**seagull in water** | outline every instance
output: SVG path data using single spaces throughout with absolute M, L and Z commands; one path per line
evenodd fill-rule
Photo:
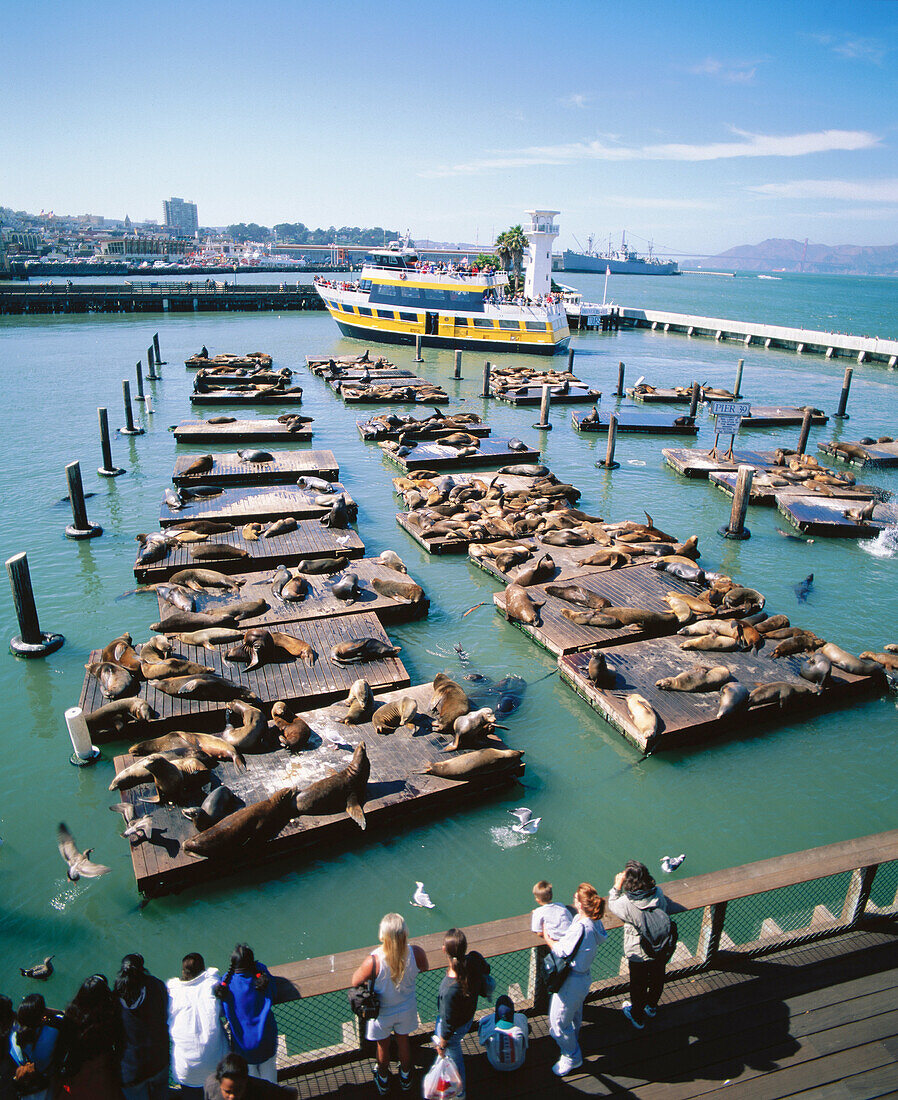
M 93 849 L 89 848 L 82 852 L 78 849 L 74 839 L 64 823 L 60 823 L 58 829 L 58 849 L 61 856 L 67 865 L 67 876 L 73 882 L 78 880 L 82 877 L 97 877 L 110 872 L 112 868 L 92 862 L 89 857 Z
M 54 973 L 54 968 L 51 960 L 56 956 L 52 955 L 45 958 L 43 962 L 29 968 L 20 968 L 20 972 L 22 976 L 39 980 L 47 980 Z
M 533 818 L 531 809 L 525 807 L 520 807 L 506 812 L 518 818 L 518 824 L 512 827 L 512 831 L 522 836 L 534 835 L 538 829 L 542 818 Z
M 423 882 L 416 881 L 416 888 L 410 905 L 431 909 L 436 907 L 427 892 L 424 889 Z
M 666 873 L 672 873 L 685 861 L 686 855 L 681 853 L 679 856 L 665 856 L 660 859 L 662 871 Z

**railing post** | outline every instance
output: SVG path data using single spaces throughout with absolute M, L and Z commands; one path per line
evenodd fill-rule
M 842 390 L 840 395 L 838 408 L 834 416 L 841 419 L 848 419 L 848 415 L 846 411 L 848 398 L 853 372 L 853 367 L 847 367 L 844 374 Z
M 100 431 L 103 464 L 98 470 L 98 474 L 107 477 L 114 477 L 124 473 L 124 469 L 113 466 L 108 423 L 108 414 L 105 406 L 97 409 Z
M 422 339 L 421 335 L 416 335 L 415 340 L 415 362 L 423 362 L 422 351 Z
M 161 365 L 164 363 L 161 359 L 159 343 L 159 336 L 157 331 L 153 337 L 153 343 L 156 361 L 157 365 Z
M 126 423 L 124 427 L 119 429 L 120 434 L 133 435 L 144 434 L 144 429 L 135 427 L 133 416 L 133 412 L 131 403 L 130 384 L 128 380 L 123 380 L 122 385 L 124 410 Z
M 11 587 L 16 615 L 20 632 L 10 640 L 9 647 L 13 655 L 31 658 L 45 656 L 60 648 L 64 642 L 64 636 L 60 634 L 43 632 L 40 627 L 30 576 L 30 572 L 26 554 L 22 552 L 6 560 L 6 565 Z
M 741 396 L 740 392 L 742 380 L 744 364 L 745 360 L 741 358 L 738 362 L 736 376 L 734 392 L 734 398 L 737 399 Z
M 851 875 L 841 916 L 841 922 L 851 927 L 857 924 L 864 915 L 874 879 L 879 865 L 871 865 L 854 870 Z
M 567 366 L 568 372 L 573 373 L 573 368 L 575 353 L 575 348 L 569 348 L 568 353 L 568 364 Z
M 618 417 L 616 413 L 611 413 L 609 420 L 606 453 L 604 461 L 594 464 L 598 467 L 602 467 L 609 470 L 618 468 L 619 464 L 614 459 L 618 421 Z
M 147 376 L 148 380 L 158 380 L 161 376 L 156 373 L 154 351 L 154 350 L 151 344 L 147 350 L 147 359 L 149 372 Z
M 718 951 L 723 929 L 727 905 L 726 901 L 710 905 L 704 908 L 695 957 L 697 962 L 703 966 L 711 965 Z
M 549 950 L 547 945 L 539 945 L 531 949 L 530 954 L 527 996 L 533 1007 L 533 1014 L 538 1015 L 546 1015 L 549 1007 L 550 994 L 545 981 L 542 962 Z
M 625 366 L 624 362 L 620 361 L 619 365 L 617 389 L 614 391 L 613 396 L 620 397 L 624 397 L 624 386 Z
M 73 517 L 73 524 L 65 527 L 65 534 L 69 539 L 80 540 L 95 537 L 102 534 L 102 527 L 90 523 L 87 514 L 80 468 L 80 463 L 76 461 L 67 465 L 65 469 Z

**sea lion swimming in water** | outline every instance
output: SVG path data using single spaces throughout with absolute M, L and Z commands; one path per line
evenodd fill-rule
M 319 816 L 344 812 L 364 830 L 367 824 L 364 813 L 370 768 L 365 741 L 358 743 L 348 767 L 313 784 L 295 795 L 294 816 Z

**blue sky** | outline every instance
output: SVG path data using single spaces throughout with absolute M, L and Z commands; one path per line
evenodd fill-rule
M 309 226 L 382 224 L 438 240 L 487 240 L 535 206 L 560 209 L 561 246 L 629 231 L 632 243 L 684 254 L 712 252 L 774 236 L 837 244 L 898 243 L 897 95 L 898 3 L 777 1 L 642 3 L 522 0 L 263 2 L 48 3 L 0 0 L 0 59 L 5 101 L 0 116 L 0 204 L 20 209 L 161 218 L 161 200 L 174 194 L 198 202 L 201 223 L 303 221 Z

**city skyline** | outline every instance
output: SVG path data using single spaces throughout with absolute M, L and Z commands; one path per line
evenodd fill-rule
M 461 1 L 449 9 L 392 0 L 376 7 L 340 0 L 327 8 L 259 3 L 248 18 L 242 6 L 199 2 L 177 7 L 164 0 L 152 12 L 88 1 L 74 17 L 41 0 L 28 5 L 12 0 L 0 49 L 8 79 L 7 111 L 0 127 L 7 155 L 0 170 L 0 204 L 18 209 L 91 210 L 136 222 L 159 217 L 161 196 L 190 194 L 203 213 L 202 224 L 394 225 L 420 238 L 487 242 L 535 205 L 561 209 L 559 247 L 618 239 L 622 229 L 641 251 L 652 238 L 657 253 L 710 253 L 775 236 L 838 244 L 890 244 L 898 241 L 898 166 L 895 155 L 895 6 L 876 3 L 758 3 L 709 9 L 698 2 L 633 6 L 572 0 L 553 9 L 525 0 L 512 8 Z

